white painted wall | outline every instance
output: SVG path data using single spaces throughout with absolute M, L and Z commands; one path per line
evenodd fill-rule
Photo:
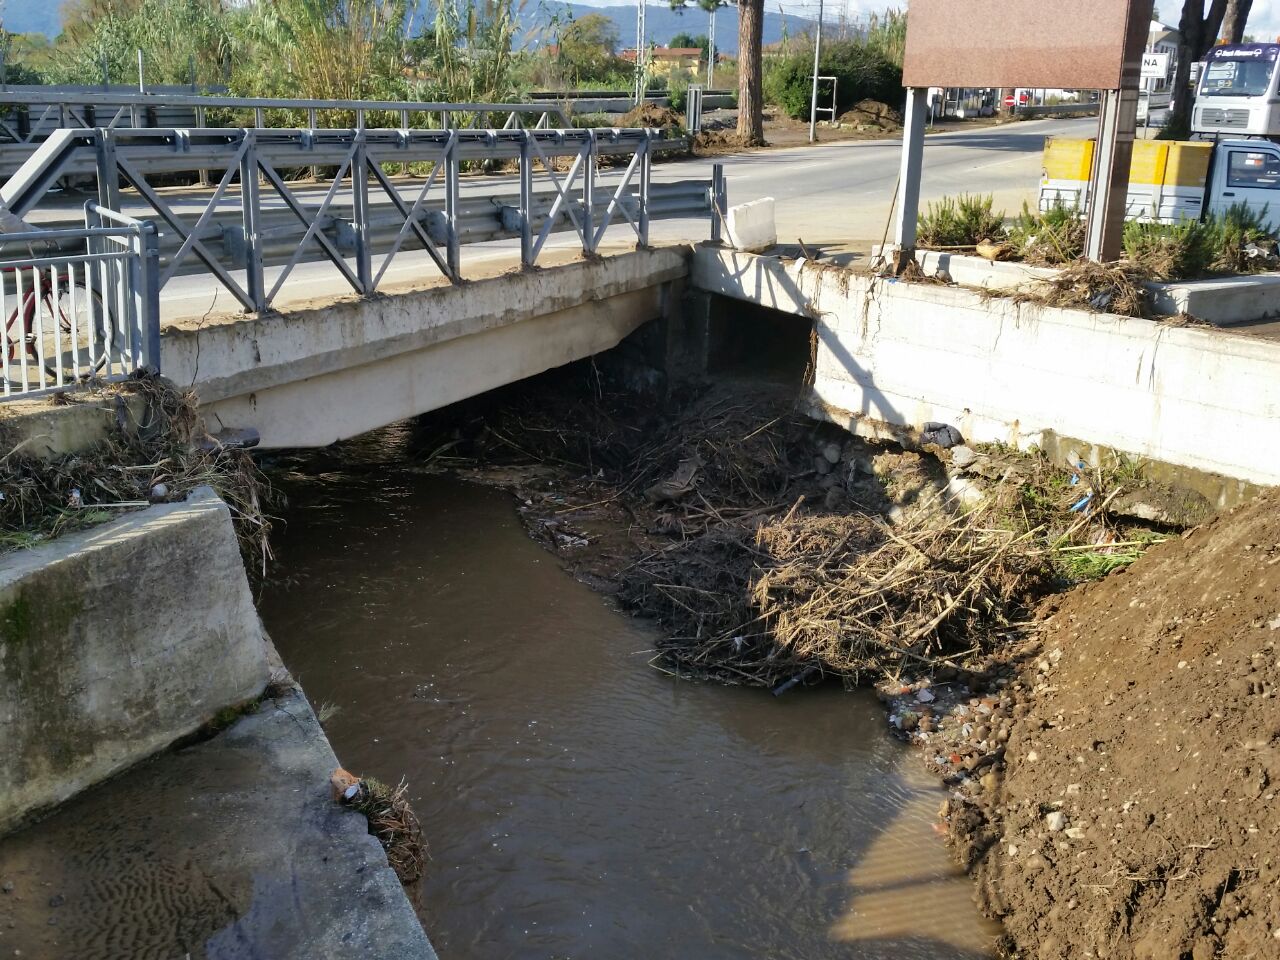
M 1025 447 L 1041 443 L 1046 431 L 1176 465 L 1268 485 L 1280 483 L 1280 342 L 1204 328 L 1164 326 L 1150 321 L 985 299 L 975 292 L 958 288 L 863 278 L 838 269 L 703 247 L 695 252 L 692 280 L 696 287 L 816 318 L 819 348 L 811 411 L 869 436 L 884 433 L 878 422 L 917 429 L 928 420 L 955 424 L 970 442 L 997 441 Z

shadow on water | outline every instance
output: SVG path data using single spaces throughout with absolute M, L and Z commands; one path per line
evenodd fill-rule
M 649 667 L 655 636 L 650 624 L 629 618 L 563 572 L 555 559 L 526 537 L 511 498 L 495 489 L 403 471 L 412 456 L 412 430 L 402 425 L 332 451 L 278 464 L 275 481 L 291 501 L 277 543 L 281 581 L 265 589 L 261 607 L 268 631 L 315 703 L 331 702 L 339 709 L 326 728 L 344 766 L 388 781 L 405 775 L 432 851 L 419 899 L 421 916 L 443 957 L 834 957 L 975 960 L 988 955 L 995 928 L 978 917 L 968 879 L 953 865 L 931 827 L 942 794 L 906 749 L 886 735 L 883 711 L 872 696 L 819 687 L 776 699 L 762 691 L 679 682 Z

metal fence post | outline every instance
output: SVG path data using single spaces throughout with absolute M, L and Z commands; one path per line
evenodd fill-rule
M 594 216 L 596 152 L 597 148 L 595 129 L 588 129 L 585 150 L 583 176 L 583 201 L 582 205 L 583 227 L 583 248 L 586 255 L 594 254 L 596 250 L 595 241 Z
M 713 167 L 712 188 L 712 203 L 710 241 L 717 244 L 722 243 L 724 220 L 727 215 L 727 187 L 724 174 L 724 167 L 722 163 L 714 163 Z
M 641 148 L 643 152 L 640 169 L 640 182 L 638 194 L 639 204 L 638 218 L 639 246 L 644 247 L 649 247 L 649 208 L 651 177 L 652 147 L 653 137 L 647 132 Z
M 458 135 L 456 131 L 451 131 L 446 157 L 445 208 L 447 231 L 446 263 L 451 274 L 450 279 L 456 283 L 460 278 L 460 242 L 459 219 L 460 161 L 458 149 Z
M 119 180 L 116 165 L 116 154 L 113 131 L 101 128 L 97 133 L 97 170 L 99 203 L 109 209 L 116 210 L 120 209 L 119 196 Z
M 360 128 L 353 145 L 351 169 L 353 213 L 356 252 L 356 271 L 362 295 L 372 294 L 372 256 L 370 240 L 368 177 L 368 162 L 365 135 Z
M 246 251 L 246 290 L 256 312 L 262 312 L 267 308 L 262 257 L 262 239 L 260 233 L 260 218 L 259 187 L 256 136 L 252 130 L 242 130 L 242 134 L 249 142 L 242 157 L 240 166 L 242 221 Z
M 156 373 L 161 372 L 161 357 L 160 272 L 159 232 L 154 223 L 146 220 L 143 230 L 144 252 L 144 293 L 146 300 L 146 324 L 144 334 L 145 363 L 150 370 Z
M 520 147 L 519 170 L 521 248 L 521 260 L 523 267 L 533 267 L 533 163 L 531 141 L 532 133 L 524 130 Z

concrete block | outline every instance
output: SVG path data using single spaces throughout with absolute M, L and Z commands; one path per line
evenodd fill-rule
M 267 647 L 253 603 L 226 505 L 205 487 L 184 503 L 152 507 L 108 524 L 0 557 L 0 834 L 29 813 L 57 804 L 195 731 L 224 708 L 258 696 L 268 679 Z
M 72 394 L 72 403 L 56 404 L 48 399 L 13 401 L 0 405 L 0 429 L 6 449 L 19 448 L 25 455 L 49 459 L 67 454 L 84 452 L 111 436 L 118 436 L 122 430 L 130 431 L 146 420 L 146 398 L 143 394 L 121 392 L 105 396 L 95 396 L 90 399 L 80 399 L 83 395 Z
M 1280 317 L 1280 274 L 1274 274 L 1172 283 L 1147 283 L 1153 307 L 1158 313 L 1168 315 L 1186 314 L 1219 326 L 1242 324 Z
M 726 219 L 726 226 L 729 244 L 736 249 L 745 252 L 760 252 L 777 244 L 774 197 L 766 197 L 729 208 Z

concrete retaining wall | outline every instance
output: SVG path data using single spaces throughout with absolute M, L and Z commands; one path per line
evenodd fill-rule
M 257 696 L 268 681 L 267 648 L 252 600 L 226 505 L 206 489 L 183 503 L 153 507 L 108 524 L 0 558 L 0 834 L 28 813 L 56 804 L 196 730 L 224 708 Z
M 645 322 L 663 317 L 672 298 L 671 286 L 688 275 L 688 247 L 642 251 L 424 291 L 326 303 L 323 307 L 214 323 L 199 329 L 186 326 L 167 327 L 162 338 L 163 369 L 177 384 L 194 383 L 209 429 L 252 427 L 260 431 L 263 447 L 323 446 L 610 349 Z
M 954 424 L 970 442 L 997 441 L 1023 447 L 1044 445 L 1056 435 L 1187 468 L 1259 484 L 1280 484 L 1280 443 L 1276 443 L 1280 409 L 1280 342 L 1202 328 L 1165 326 L 1145 320 L 985 299 L 973 290 L 875 280 L 841 270 L 703 247 L 695 253 L 691 283 L 702 289 L 814 318 L 820 344 L 810 412 L 870 436 L 934 421 Z

